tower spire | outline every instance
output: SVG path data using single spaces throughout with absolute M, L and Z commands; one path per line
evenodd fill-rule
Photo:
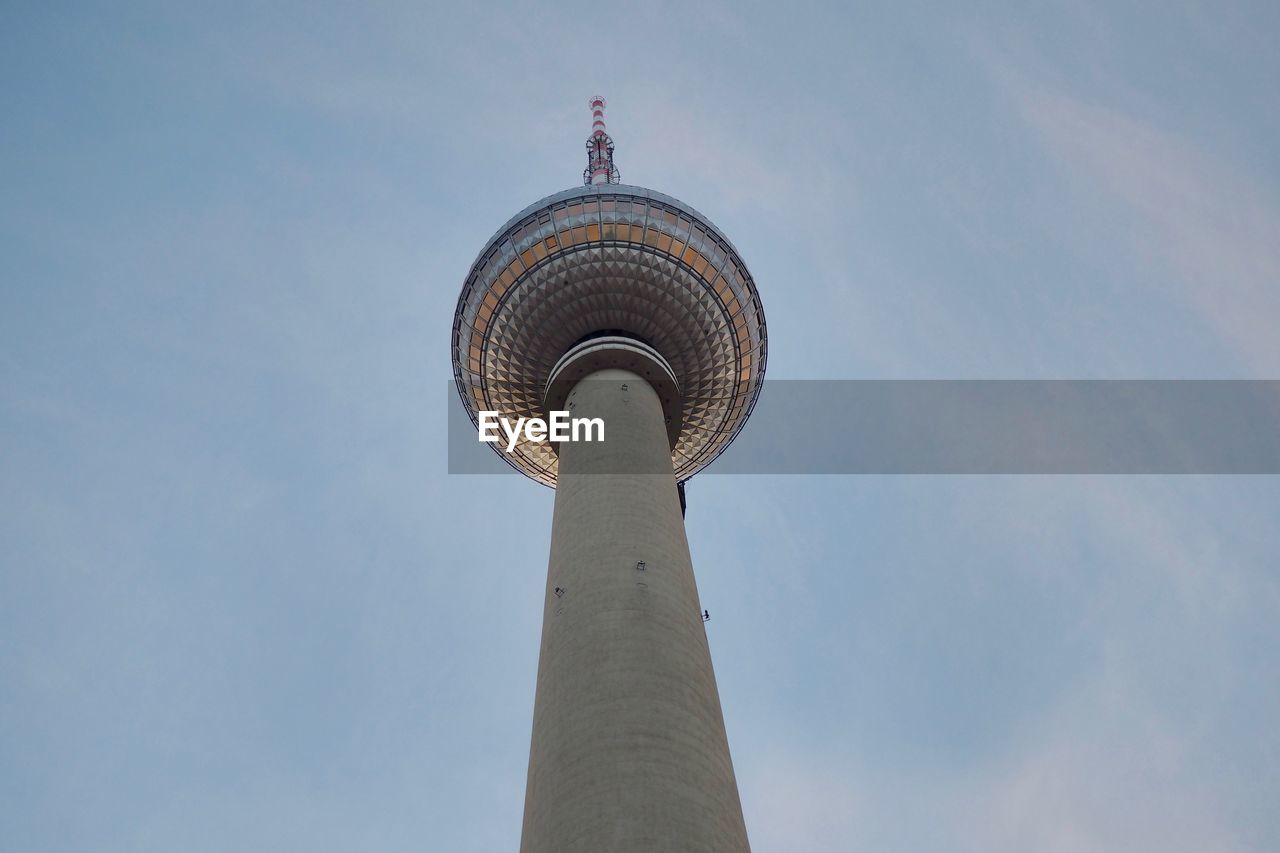
M 592 132 L 586 143 L 588 158 L 588 164 L 583 174 L 584 185 L 609 184 L 620 184 L 620 174 L 613 162 L 614 143 L 605 130 L 604 110 L 606 105 L 605 99 L 600 96 L 594 96 L 588 102 L 593 114 Z

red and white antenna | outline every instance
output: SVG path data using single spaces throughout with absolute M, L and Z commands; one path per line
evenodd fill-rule
M 595 96 L 588 101 L 593 114 L 592 132 L 586 143 L 588 158 L 588 165 L 583 174 L 584 185 L 611 184 L 620 184 L 620 174 L 613 162 L 614 143 L 605 130 L 604 110 L 607 103 L 603 97 Z

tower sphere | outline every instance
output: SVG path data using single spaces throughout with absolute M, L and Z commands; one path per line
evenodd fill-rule
M 672 462 L 677 480 L 684 481 L 713 461 L 740 432 L 756 401 L 765 372 L 767 350 L 765 317 L 753 279 L 733 245 L 704 215 L 670 196 L 636 186 L 602 183 L 562 191 L 531 205 L 504 225 L 480 252 L 465 281 L 453 320 L 452 356 L 456 385 L 472 421 L 478 423 L 478 411 L 496 411 L 506 419 L 545 417 L 550 377 L 561 358 L 578 344 L 598 337 L 631 338 L 659 353 L 675 376 L 676 407 L 680 413 L 672 444 Z M 535 480 L 555 487 L 558 467 L 553 445 L 522 440 L 511 454 L 493 446 L 509 464 Z

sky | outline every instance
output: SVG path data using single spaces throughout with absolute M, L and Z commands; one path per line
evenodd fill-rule
M 16 851 L 500 851 L 518 848 L 553 492 L 522 478 L 448 475 L 445 442 L 451 312 L 473 257 L 511 214 L 581 180 L 591 94 L 604 94 L 622 178 L 693 204 L 733 240 L 755 276 L 768 319 L 771 379 L 1280 379 L 1280 6 L 1266 2 L 1063 2 L 1029 4 L 523 3 L 5 3 L 0 11 L 0 795 L 0 849 Z M 1242 851 L 1280 848 L 1280 482 L 1270 476 L 717 476 L 715 466 L 690 482 L 687 525 L 748 831 L 755 851 Z

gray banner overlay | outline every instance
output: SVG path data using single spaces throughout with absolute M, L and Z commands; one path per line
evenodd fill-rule
M 767 380 L 755 410 L 742 434 L 705 473 L 713 474 L 1280 474 L 1280 381 L 1177 380 Z M 516 473 L 478 435 L 451 384 L 449 385 L 449 473 Z

